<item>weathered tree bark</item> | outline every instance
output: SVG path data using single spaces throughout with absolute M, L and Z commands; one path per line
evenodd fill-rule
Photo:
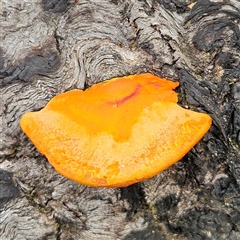
M 0 20 L 1 31 L 0 56 L 1 93 L 0 198 L 0 240 L 47 239 L 87 239 L 182 239 L 224 239 L 233 240 L 240 239 L 240 4 L 239 0 L 199 0 L 193 5 L 194 0 L 75 0 L 2 0 Z M 41 109 L 53 96 L 74 88 L 82 89 L 109 78 L 143 72 L 149 72 L 171 79 L 180 81 L 179 94 L 179 105 L 210 114 L 214 120 L 210 130 L 200 142 L 179 162 L 154 178 L 126 188 L 107 189 L 86 187 L 69 180 L 56 173 L 45 158 L 37 150 L 19 128 L 19 119 L 25 112 Z

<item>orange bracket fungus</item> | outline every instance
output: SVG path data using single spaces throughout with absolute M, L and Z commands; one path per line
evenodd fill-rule
M 209 129 L 211 125 L 211 118 L 206 114 L 194 112 L 183 108 L 177 105 L 177 94 L 173 91 L 180 83 L 174 82 L 146 73 L 147 74 L 132 75 L 120 78 L 116 78 L 96 84 L 84 91 L 80 90 L 73 90 L 56 96 L 40 111 L 27 113 L 23 116 L 20 123 L 21 127 L 41 153 L 46 156 L 52 166 L 61 174 L 70 179 L 83 184 L 96 187 L 124 187 L 154 176 L 179 160 L 198 142 Z

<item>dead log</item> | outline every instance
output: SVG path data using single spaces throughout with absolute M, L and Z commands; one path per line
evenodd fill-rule
M 4 0 L 1 4 L 0 20 L 1 24 L 0 61 L 1 92 L 0 199 L 0 240 L 43 239 L 125 239 L 224 239 L 233 240 L 240 239 L 240 69 L 240 4 L 238 0 L 198 0 L 197 2 L 185 0 L 137 0 L 133 1 L 113 0 L 52 0 L 16 1 Z M 69 180 L 56 173 L 46 160 L 35 148 L 19 128 L 19 119 L 25 112 L 41 109 L 53 96 L 74 88 L 84 89 L 95 83 L 114 77 L 144 72 L 150 72 L 166 78 L 180 81 L 179 94 L 179 104 L 185 107 L 210 114 L 214 120 L 211 129 L 201 141 L 179 162 L 154 178 L 126 188 L 107 189 L 86 187 Z

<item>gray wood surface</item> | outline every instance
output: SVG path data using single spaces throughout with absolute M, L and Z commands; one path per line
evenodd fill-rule
M 42 0 L 0 0 L 0 76 L 1 80 L 0 165 L 0 240 L 44 239 L 49 240 L 92 239 L 96 240 L 169 239 L 183 240 L 188 239 L 220 239 L 235 240 L 240 239 L 240 67 L 240 0 L 201 0 L 195 1 L 185 0 Z M 53 96 L 74 88 L 84 89 L 95 83 L 114 77 L 144 72 L 150 72 L 169 79 L 181 81 L 178 89 L 180 105 L 200 112 L 206 112 L 212 116 L 213 124 L 210 130 L 200 142 L 178 163 L 151 179 L 129 187 L 108 189 L 87 187 L 69 180 L 56 173 L 45 158 L 36 149 L 20 129 L 19 120 L 25 112 L 41 109 Z

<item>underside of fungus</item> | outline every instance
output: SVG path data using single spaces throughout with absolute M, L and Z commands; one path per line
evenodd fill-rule
M 91 186 L 100 187 L 123 187 L 152 177 L 178 161 L 201 139 L 211 126 L 211 118 L 206 114 L 194 112 L 183 108 L 177 105 L 177 94 L 173 91 L 180 83 L 174 82 L 146 73 L 147 74 L 132 75 L 120 78 L 116 78 L 96 84 L 84 91 L 80 90 L 73 90 L 56 96 L 40 111 L 27 113 L 23 116 L 20 123 L 22 129 L 29 137 L 39 151 L 46 156 L 52 166 L 62 175 L 77 182 Z

